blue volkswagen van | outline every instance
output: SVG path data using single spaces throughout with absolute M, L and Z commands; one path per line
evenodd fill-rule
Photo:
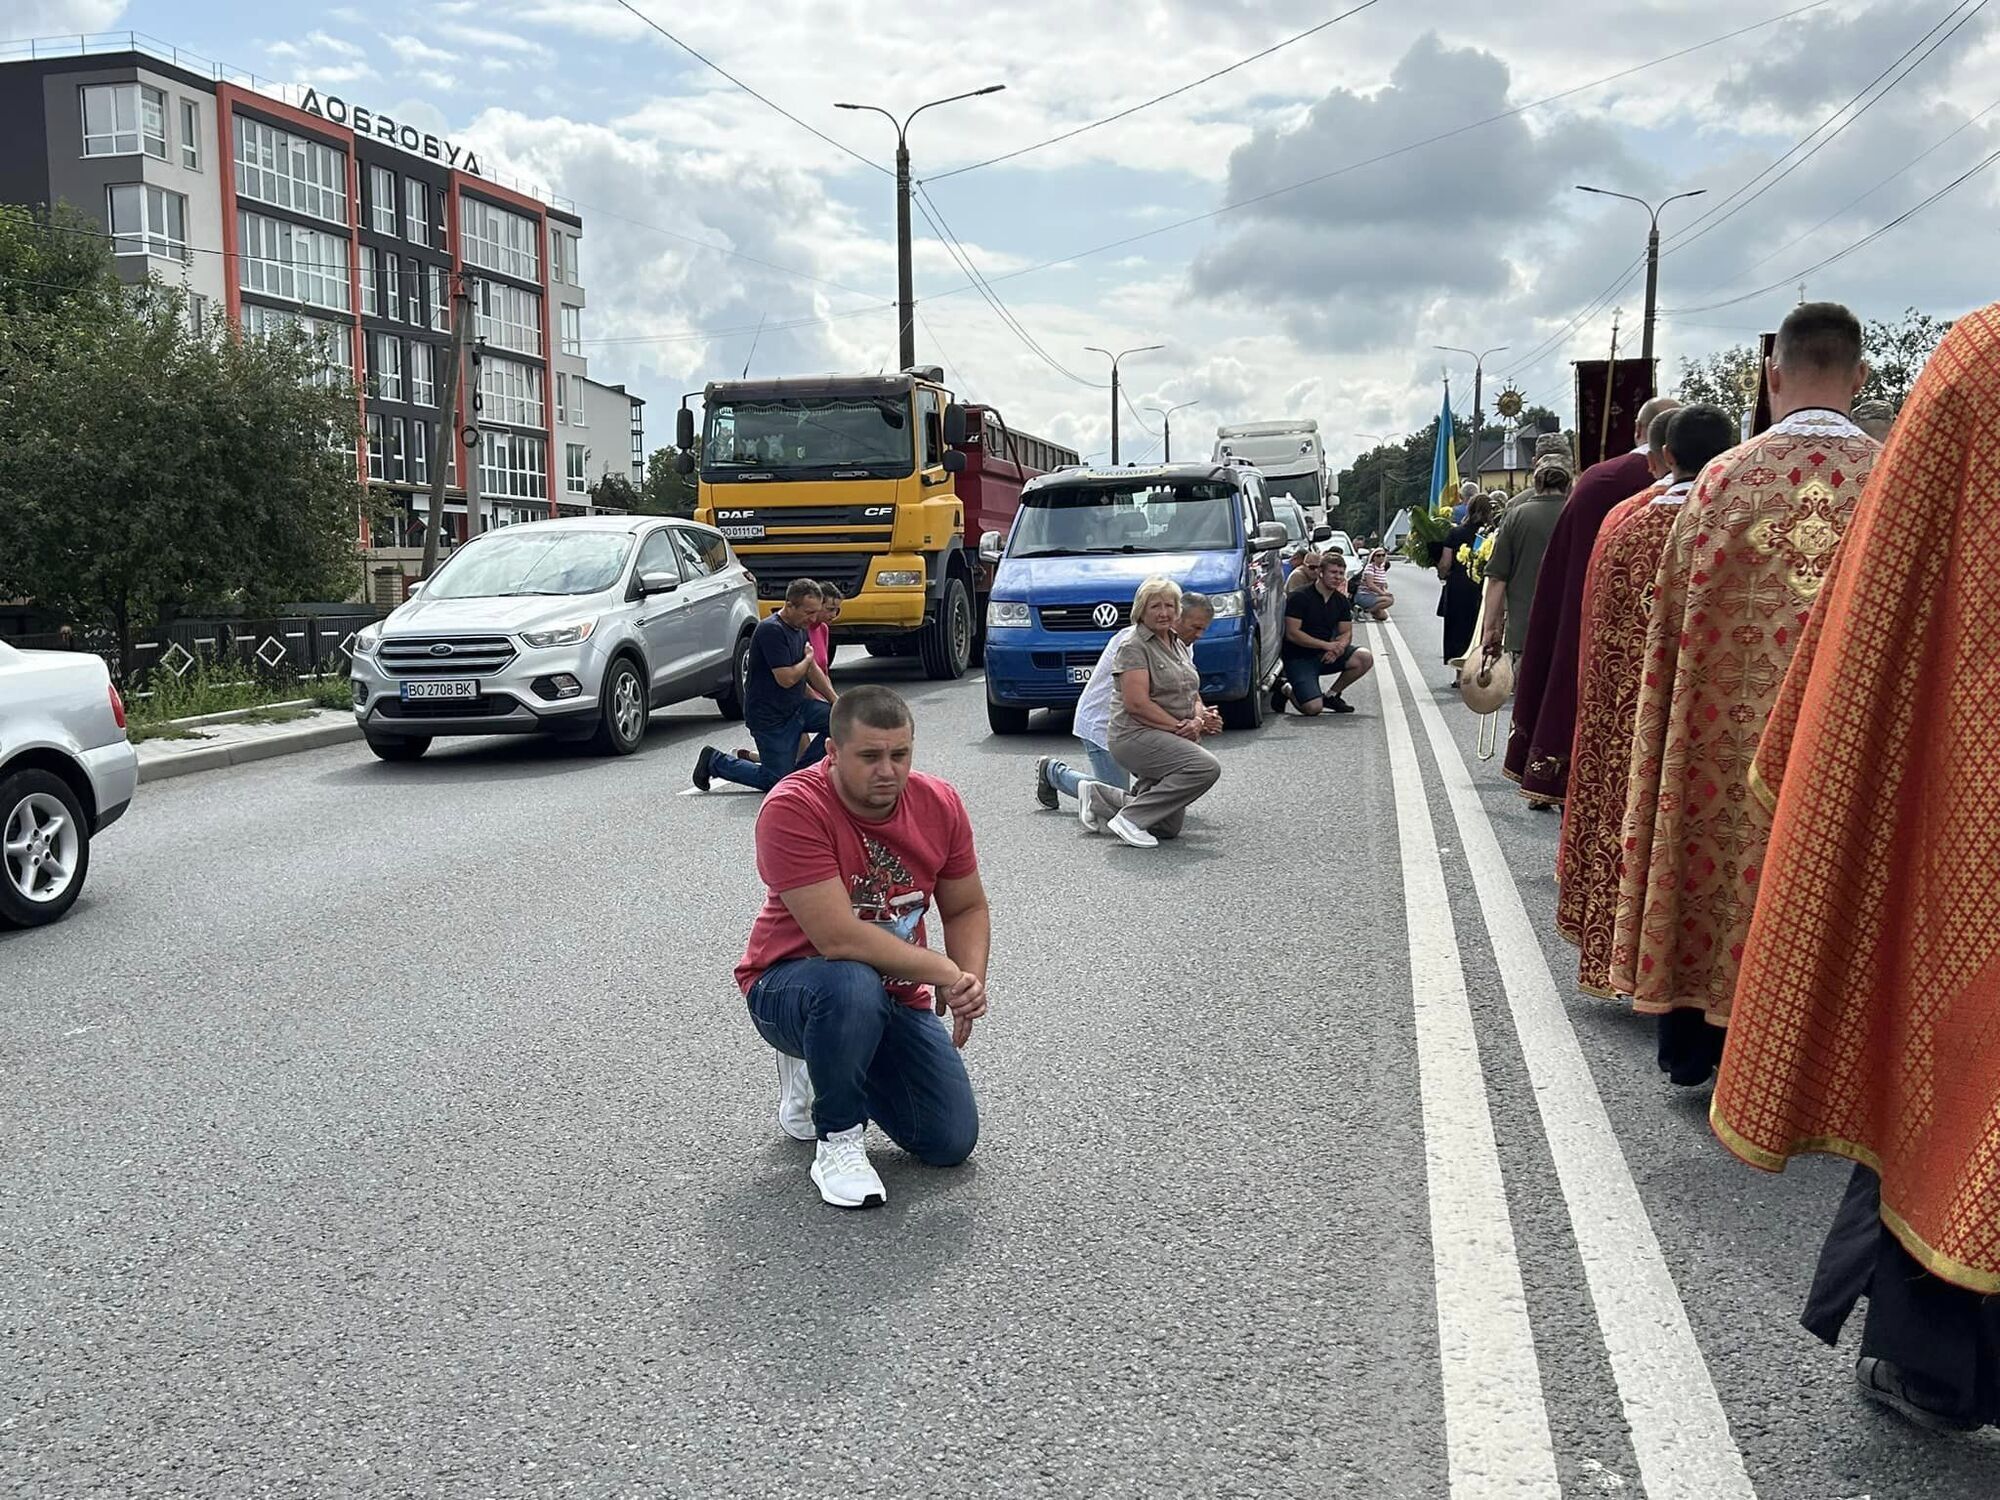
M 1212 599 L 1217 618 L 1194 650 L 1204 700 L 1218 707 L 1230 728 L 1253 728 L 1263 721 L 1265 689 L 1277 670 L 1283 635 L 1282 549 L 1288 534 L 1273 512 L 1262 476 L 1253 469 L 1200 462 L 1164 466 L 1060 470 L 1025 485 L 1012 530 L 1003 544 L 997 532 L 982 538 L 982 552 L 998 563 L 986 620 L 985 665 L 989 725 L 996 734 L 1024 733 L 1033 709 L 1072 710 L 1111 635 L 1128 623 L 1133 595 L 1145 578 L 1161 574 Z

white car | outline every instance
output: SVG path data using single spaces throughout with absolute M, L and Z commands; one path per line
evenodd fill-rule
M 1350 588 L 1357 577 L 1365 560 L 1347 532 L 1321 525 L 1313 530 L 1313 544 L 1324 553 L 1337 550 L 1344 554 L 1347 566 Z
M 137 753 L 126 736 L 124 706 L 104 662 L 93 654 L 50 651 L 22 651 L 0 642 L 0 927 L 35 927 L 59 920 L 79 897 L 88 872 L 91 840 L 126 812 L 137 786 Z

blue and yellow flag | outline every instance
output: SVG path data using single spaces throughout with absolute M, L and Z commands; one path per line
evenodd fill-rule
M 1434 455 L 1431 494 L 1434 508 L 1448 512 L 1457 505 L 1460 480 L 1455 449 L 1455 431 L 1447 382 L 1445 389 Z

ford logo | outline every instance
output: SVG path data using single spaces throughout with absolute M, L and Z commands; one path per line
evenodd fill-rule
M 1095 625 L 1100 628 L 1109 629 L 1117 624 L 1119 610 L 1115 604 L 1107 602 L 1095 606 L 1092 618 Z
M 436 657 L 451 656 L 454 651 L 453 645 L 441 642 L 432 645 L 429 649 L 429 654 Z

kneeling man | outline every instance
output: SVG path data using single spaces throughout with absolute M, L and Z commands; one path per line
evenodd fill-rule
M 985 1011 L 990 919 L 965 806 L 948 782 L 913 771 L 913 719 L 906 701 L 884 686 L 865 686 L 843 693 L 832 708 L 825 761 L 785 778 L 767 795 L 756 825 L 756 860 L 768 892 L 736 974 L 756 1028 L 778 1052 L 780 1126 L 798 1139 L 818 1141 L 811 1175 L 825 1202 L 848 1209 L 880 1205 L 887 1195 L 863 1145 L 868 1120 L 926 1166 L 954 1167 L 970 1156 L 979 1133 L 976 1106 L 959 1050 Z M 943 929 L 944 953 L 927 947 L 925 918 L 934 900 Z

